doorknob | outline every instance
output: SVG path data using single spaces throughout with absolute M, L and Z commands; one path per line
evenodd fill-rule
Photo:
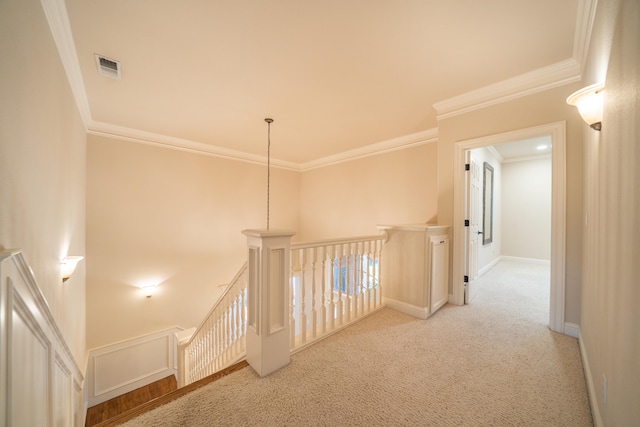
M 476 232 L 479 234 L 477 235 L 480 235 L 484 233 L 481 231 Z

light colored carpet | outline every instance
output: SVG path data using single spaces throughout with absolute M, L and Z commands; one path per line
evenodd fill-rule
M 384 309 L 349 328 L 293 356 L 291 364 L 265 378 L 260 378 L 248 367 L 128 422 L 127 426 L 468 426 L 591 426 L 592 422 L 577 340 L 570 337 L 554 333 L 548 329 L 549 267 L 502 261 L 481 279 L 479 292 L 471 305 L 460 307 L 447 305 L 428 320 L 419 320 L 389 309 Z

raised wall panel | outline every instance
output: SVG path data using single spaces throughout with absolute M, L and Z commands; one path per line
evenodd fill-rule
M 22 300 L 19 295 L 13 294 L 11 299 L 13 302 L 9 338 L 10 353 L 8 371 L 10 405 L 8 425 L 23 426 L 42 426 L 47 425 L 49 406 L 49 345 L 48 340 Z
M 284 289 L 281 285 L 285 276 L 290 273 L 284 271 L 284 249 L 272 249 L 269 253 L 269 296 L 269 307 L 270 311 L 269 316 L 269 334 L 277 332 L 284 328 L 285 314 L 284 296 L 283 293 Z
M 170 375 L 176 375 L 176 342 L 175 333 L 182 330 L 179 328 L 172 328 L 167 330 L 97 349 L 91 350 L 89 354 L 88 373 L 89 408 L 105 401 L 156 381 Z
M 449 268 L 449 238 L 446 236 L 435 236 L 430 238 L 431 252 L 430 260 L 431 264 L 430 270 L 431 274 L 431 291 L 430 312 L 432 314 L 448 302 Z
M 73 425 L 72 419 L 73 415 L 73 406 L 72 379 L 69 370 L 64 366 L 64 362 L 59 358 L 56 357 L 53 370 L 53 407 L 53 426 L 69 426 Z
M 425 224 L 409 224 L 407 225 L 386 225 L 378 227 L 387 233 L 388 239 L 384 246 L 384 255 L 382 259 L 382 280 L 383 298 L 385 305 L 391 308 L 422 319 L 428 319 L 435 311 L 448 302 L 449 242 L 449 226 L 433 226 Z
M 19 251 L 0 252 L 0 427 L 19 426 L 71 426 L 84 424 L 84 410 L 82 389 L 84 377 L 68 346 L 28 265 Z

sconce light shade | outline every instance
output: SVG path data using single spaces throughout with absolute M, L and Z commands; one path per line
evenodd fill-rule
M 603 93 L 604 85 L 600 84 L 595 84 L 579 90 L 574 93 L 567 98 L 566 102 L 570 105 L 576 106 L 583 120 L 594 129 L 600 131 L 603 113 Z
M 69 278 L 75 271 L 78 264 L 84 257 L 82 256 L 66 256 L 61 262 L 61 268 L 62 282 L 66 282 Z
M 141 287 L 141 290 L 143 294 L 146 298 L 150 298 L 153 294 L 156 287 L 156 285 L 149 285 Z

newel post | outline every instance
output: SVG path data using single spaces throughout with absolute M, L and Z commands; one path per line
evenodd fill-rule
M 290 246 L 292 237 L 295 233 L 291 231 L 246 230 L 242 232 L 247 236 L 248 250 L 248 304 L 246 346 L 247 362 L 261 376 L 265 376 L 288 364 L 290 360 L 289 324 L 289 302 Z

